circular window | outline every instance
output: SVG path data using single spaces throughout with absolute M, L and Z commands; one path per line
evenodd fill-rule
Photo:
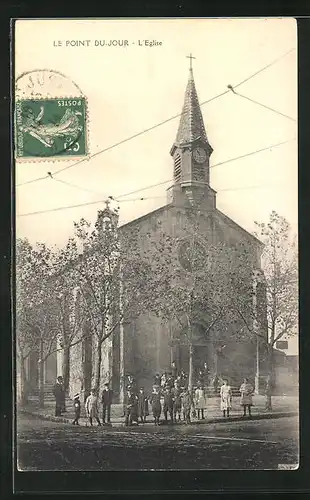
M 205 248 L 203 244 L 196 240 L 188 239 L 181 242 L 178 249 L 178 256 L 179 262 L 183 269 L 190 272 L 201 270 L 206 263 L 207 257 L 207 253 Z

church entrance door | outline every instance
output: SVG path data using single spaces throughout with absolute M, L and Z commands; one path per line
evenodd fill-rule
M 199 370 L 203 369 L 204 363 L 208 363 L 207 364 L 209 368 L 211 365 L 210 354 L 210 350 L 207 344 L 205 345 L 193 345 L 193 367 L 194 381 L 193 379 L 194 385 L 198 380 Z M 180 345 L 179 354 L 179 369 L 181 370 L 183 369 L 188 375 L 189 371 L 189 345 Z

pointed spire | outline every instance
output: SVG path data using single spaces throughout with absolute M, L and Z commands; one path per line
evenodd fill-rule
M 208 142 L 197 93 L 194 80 L 192 65 L 192 59 L 194 58 L 190 53 L 190 61 L 189 76 L 185 94 L 184 103 L 181 116 L 175 144 L 180 145 L 190 143 L 199 138 L 203 141 Z

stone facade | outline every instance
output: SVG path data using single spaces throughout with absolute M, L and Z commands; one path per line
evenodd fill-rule
M 173 342 L 173 338 L 179 338 L 179 332 L 175 331 L 175 325 L 163 321 L 159 318 L 151 314 L 144 314 L 125 326 L 124 331 L 125 352 L 124 369 L 125 373 L 132 373 L 140 383 L 147 388 L 151 387 L 154 375 L 170 369 L 172 360 L 176 361 L 177 367 L 188 372 L 189 355 L 187 346 Z M 245 341 L 235 341 L 230 338 L 229 328 L 225 328 L 225 334 L 215 328 L 209 334 L 207 339 L 194 345 L 194 373 L 207 362 L 211 376 L 217 373 L 230 378 L 231 383 L 239 384 L 244 376 L 250 377 L 254 381 L 256 366 L 256 344 L 250 340 Z M 120 228 L 122 232 L 131 231 L 133 227 L 138 228 L 137 234 L 144 252 L 148 250 L 146 245 L 156 244 L 156 238 L 160 237 L 159 229 L 176 240 L 176 247 L 172 250 L 177 253 L 179 243 L 191 236 L 190 222 L 187 217 L 185 208 L 177 207 L 172 203 Z M 253 270 L 260 267 L 261 244 L 253 237 L 216 209 L 200 215 L 198 233 L 212 245 L 224 240 L 232 245 L 242 242 L 250 245 L 254 250 L 252 257 Z M 221 356 L 217 356 L 216 351 L 217 345 L 225 342 L 225 351 Z M 206 327 L 202 312 L 200 325 L 195 326 L 203 332 Z M 249 282 L 253 277 L 249 275 Z M 147 234 L 152 236 L 146 238 Z

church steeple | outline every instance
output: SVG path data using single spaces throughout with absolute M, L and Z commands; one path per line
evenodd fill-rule
M 184 102 L 176 139 L 174 144 L 179 146 L 195 142 L 198 138 L 201 141 L 206 143 L 212 149 L 208 141 L 199 102 L 194 80 L 192 67 L 190 65 L 189 76 L 185 94 Z
M 200 107 L 193 74 L 192 62 L 193 56 L 189 54 L 190 61 L 189 76 L 185 94 L 183 106 L 178 129 L 175 141 L 171 149 L 170 153 L 174 160 L 174 185 L 177 191 L 182 190 L 192 205 L 195 203 L 201 204 L 202 199 L 215 192 L 209 187 L 210 177 L 209 169 L 210 169 L 209 161 L 213 150 L 208 139 Z M 215 205 L 215 198 L 213 195 L 214 201 Z

